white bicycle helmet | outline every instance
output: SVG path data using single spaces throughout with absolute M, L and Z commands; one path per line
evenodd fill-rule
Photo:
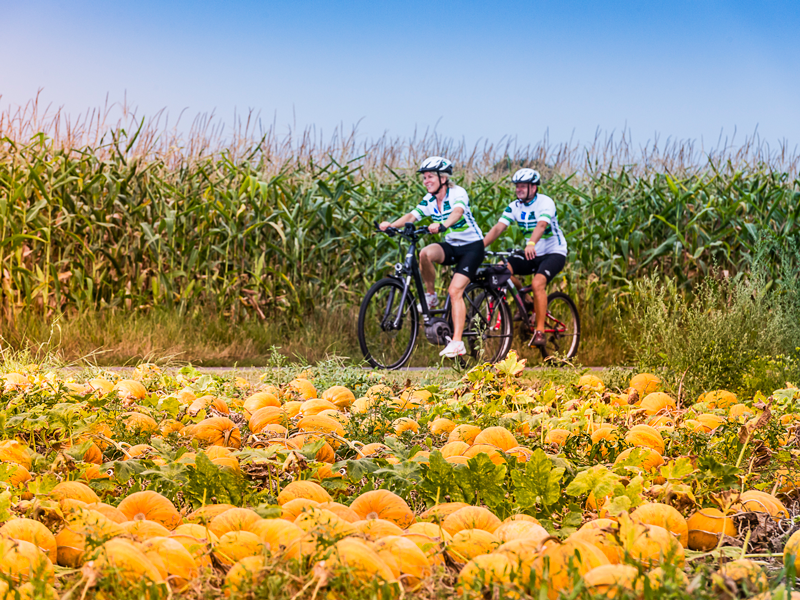
M 541 181 L 540 174 L 536 170 L 528 168 L 521 168 L 512 176 L 512 183 L 516 184 L 519 183 L 528 183 L 534 185 L 539 185 Z
M 443 173 L 451 175 L 453 171 L 452 166 L 452 162 L 442 157 L 434 156 L 424 160 L 417 171 L 418 173 L 431 172 Z

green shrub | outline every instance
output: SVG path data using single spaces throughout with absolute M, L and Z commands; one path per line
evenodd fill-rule
M 762 251 L 756 255 L 751 273 L 737 278 L 726 278 L 723 272 L 715 271 L 691 292 L 682 291 L 674 279 L 650 275 L 635 283 L 629 310 L 617 312 L 620 333 L 633 365 L 642 370 L 661 371 L 675 392 L 680 388 L 692 395 L 711 389 L 726 389 L 745 392 L 782 387 L 786 380 L 800 376 L 800 363 L 797 349 L 800 345 L 800 285 L 796 274 L 784 268 L 776 279 L 769 278 L 770 252 Z

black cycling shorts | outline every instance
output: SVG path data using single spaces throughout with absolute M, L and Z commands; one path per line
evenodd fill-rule
M 482 239 L 471 243 L 460 245 L 455 245 L 445 242 L 438 242 L 444 251 L 445 257 L 443 265 L 456 265 L 454 271 L 473 279 L 484 259 L 484 247 Z
M 564 268 L 566 261 L 566 256 L 558 253 L 551 253 L 540 256 L 536 256 L 533 260 L 528 260 L 523 257 L 513 256 L 508 258 L 508 262 L 516 275 L 543 274 L 547 279 L 547 284 Z

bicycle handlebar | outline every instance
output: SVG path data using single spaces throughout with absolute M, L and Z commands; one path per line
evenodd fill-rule
M 499 256 L 503 257 L 520 256 L 524 256 L 524 251 L 519 249 L 513 249 L 505 251 L 485 251 L 485 255 L 490 256 Z
M 393 237 L 396 235 L 400 235 L 408 238 L 432 234 L 427 227 L 414 228 L 412 223 L 406 223 L 403 229 L 388 227 L 384 230 L 381 230 L 377 221 L 374 221 L 375 228 L 377 232 L 386 233 L 389 237 Z M 439 234 L 444 233 L 448 228 L 440 224 Z

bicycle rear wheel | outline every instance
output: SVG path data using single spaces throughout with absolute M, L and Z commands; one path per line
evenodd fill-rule
M 463 338 L 468 353 L 462 359 L 466 366 L 487 362 L 497 362 L 504 359 L 511 347 L 513 336 L 513 324 L 509 307 L 505 300 L 504 296 L 492 288 L 487 288 L 477 284 L 469 284 L 464 293 L 464 299 L 467 313 Z
M 411 294 L 407 294 L 403 300 L 404 285 L 394 278 L 384 278 L 373 285 L 363 299 L 359 314 L 357 330 L 360 347 L 367 362 L 375 368 L 390 369 L 398 369 L 408 361 L 414 349 L 419 329 L 419 319 L 417 309 Z
M 566 294 L 562 292 L 554 292 L 548 295 L 547 313 L 545 321 L 545 329 L 546 345 L 540 348 L 542 356 L 545 360 L 548 356 L 560 356 L 566 358 L 572 358 L 577 354 L 580 338 L 580 321 L 577 309 L 572 299 Z

